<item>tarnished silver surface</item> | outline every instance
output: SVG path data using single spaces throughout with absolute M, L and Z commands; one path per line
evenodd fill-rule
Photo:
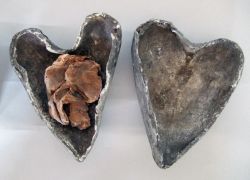
M 61 49 L 55 45 L 38 29 L 32 28 L 23 30 L 15 35 L 12 40 L 10 47 L 10 51 L 11 63 L 23 84 L 30 98 L 31 102 L 40 116 L 46 123 L 50 130 L 72 151 L 78 161 L 83 161 L 91 149 L 96 138 L 98 130 L 100 125 L 101 115 L 106 97 L 108 92 L 115 68 L 121 44 L 121 38 L 122 34 L 120 24 L 113 18 L 105 13 L 99 14 L 95 13 L 86 17 L 85 21 L 81 27 L 80 33 L 73 48 L 68 50 Z M 44 75 L 45 69 L 49 66 L 56 60 L 58 56 L 65 53 L 79 55 L 84 55 L 92 57 L 95 61 L 101 65 L 101 73 L 103 88 L 101 92 L 99 100 L 89 105 L 89 115 L 91 119 L 91 127 L 85 130 L 79 130 L 79 129 L 61 125 L 51 118 L 48 112 L 47 98 L 44 81 Z
M 162 20 L 151 20 L 142 25 L 135 31 L 132 48 L 132 54 L 134 74 L 135 81 L 139 102 L 143 116 L 144 122 L 154 158 L 158 166 L 162 168 L 166 168 L 170 166 L 188 150 L 212 125 L 224 107 L 240 78 L 243 66 L 244 57 L 240 47 L 235 43 L 226 39 L 218 39 L 207 43 L 195 44 L 190 42 L 169 22 Z

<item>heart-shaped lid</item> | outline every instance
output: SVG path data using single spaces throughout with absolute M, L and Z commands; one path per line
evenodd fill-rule
M 134 37 L 132 48 L 132 53 L 134 74 L 138 97 L 147 133 L 152 150 L 154 158 L 159 167 L 165 168 L 170 166 L 194 144 L 209 129 L 223 109 L 231 94 L 236 86 L 241 75 L 244 59 L 243 54 L 239 46 L 235 43 L 226 39 L 219 39 L 207 43 L 195 44 L 188 41 L 171 23 L 161 20 L 151 20 L 137 28 Z

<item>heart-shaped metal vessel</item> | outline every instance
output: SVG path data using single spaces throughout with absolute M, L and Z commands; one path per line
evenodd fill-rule
M 64 50 L 56 46 L 38 29 L 31 28 L 23 30 L 15 35 L 11 43 L 10 50 L 11 63 L 28 93 L 32 103 L 42 119 L 46 122 L 50 130 L 72 151 L 76 158 L 80 161 L 84 160 L 91 148 L 96 138 L 100 123 L 101 115 L 106 97 L 108 92 L 115 68 L 121 44 L 121 28 L 118 22 L 110 16 L 106 14 L 93 14 L 86 17 L 86 19 L 81 28 L 81 31 L 73 48 L 69 50 Z M 101 75 L 103 87 L 98 101 L 89 105 L 89 109 L 88 113 L 91 121 L 91 126 L 85 130 L 81 130 L 68 126 L 63 126 L 50 117 L 48 110 L 48 102 L 44 80 L 45 69 L 49 66 L 56 60 L 58 56 L 66 53 L 76 55 L 83 55 L 92 57 L 101 67 L 100 75 Z
M 183 36 L 171 23 L 161 20 L 151 20 L 137 28 L 134 37 L 132 48 L 132 53 L 134 74 L 138 97 L 147 133 L 152 150 L 154 158 L 159 167 L 164 168 L 169 167 L 195 143 L 212 125 L 224 107 L 230 96 L 236 86 L 241 74 L 244 59 L 243 54 L 239 46 L 230 40 L 220 39 L 201 44 L 195 44 L 188 41 Z

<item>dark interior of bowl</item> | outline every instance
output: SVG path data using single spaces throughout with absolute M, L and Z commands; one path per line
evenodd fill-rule
M 152 143 L 162 154 L 162 160 L 156 159 L 161 166 L 169 166 L 174 163 L 180 154 L 187 150 L 197 139 L 204 132 L 211 126 L 229 98 L 238 80 L 243 61 L 241 51 L 236 44 L 231 41 L 223 39 L 219 39 L 206 44 L 192 46 L 191 43 L 185 42 L 182 37 L 174 32 L 174 28 L 170 25 L 164 26 L 159 23 L 150 23 L 138 29 L 139 36 L 138 47 L 138 55 L 141 61 L 142 75 L 147 85 L 149 95 L 149 99 L 156 117 L 157 125 L 153 125 L 158 133 L 158 143 Z M 143 113 L 147 107 L 142 105 Z M 151 122 L 145 123 L 155 123 L 152 117 Z M 148 126 L 148 131 L 152 131 Z
M 10 51 L 11 56 L 15 54 L 16 63 L 13 64 L 16 70 L 21 75 L 21 79 L 28 92 L 27 84 L 29 84 L 33 97 L 30 98 L 36 102 L 33 102 L 40 115 L 47 123 L 56 136 L 58 136 L 71 150 L 78 159 L 80 159 L 91 145 L 92 139 L 96 132 L 95 125 L 96 121 L 95 117 L 97 101 L 89 105 L 89 114 L 91 121 L 91 126 L 85 130 L 80 130 L 76 128 L 72 128 L 71 126 L 64 126 L 52 119 L 48 113 L 48 101 L 45 88 L 44 77 L 45 69 L 55 61 L 60 54 L 65 53 L 89 56 L 94 60 L 101 65 L 101 71 L 100 73 L 102 78 L 103 88 L 105 87 L 106 79 L 106 67 L 112 47 L 112 40 L 111 33 L 116 30 L 112 18 L 100 16 L 95 16 L 94 18 L 90 19 L 81 31 L 80 40 L 76 46 L 76 47 L 70 50 L 62 50 L 51 43 L 38 29 L 27 29 L 17 34 L 13 39 Z M 59 49 L 58 53 L 52 51 L 46 48 L 45 38 L 48 42 L 52 49 Z M 27 72 L 27 79 L 25 76 Z

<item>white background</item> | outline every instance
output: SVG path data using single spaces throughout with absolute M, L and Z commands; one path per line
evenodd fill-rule
M 250 174 L 250 65 L 249 61 L 250 55 L 250 0 L 191 0 L 187 1 L 173 0 L 155 0 L 151 1 L 135 0 L 125 0 L 121 1 L 115 0 L 40 0 L 0 0 L 0 115 L 0 180 L 38 180 L 71 179 L 78 180 L 82 179 L 93 180 L 99 179 L 134 180 L 159 180 L 163 179 L 208 180 L 250 180 Z M 189 39 L 194 42 L 203 42 L 222 37 L 231 39 L 241 46 L 245 55 L 245 64 L 242 78 L 226 107 L 208 133 L 179 160 L 169 169 L 163 170 L 157 167 L 151 155 L 151 151 L 144 128 L 135 90 L 131 62 L 130 48 L 133 34 L 136 27 L 151 18 L 160 18 L 170 21 Z M 64 146 L 50 132 L 35 112 L 29 101 L 27 94 L 11 68 L 9 61 L 8 49 L 12 35 L 25 28 L 32 27 L 39 27 L 56 44 L 63 48 L 69 48 L 73 46 L 76 36 L 79 32 L 79 28 L 86 16 L 95 12 L 106 12 L 118 20 L 122 26 L 123 34 L 123 40 L 119 59 L 109 95 L 104 110 L 100 131 L 93 148 L 85 161 L 81 163 L 77 162 Z

